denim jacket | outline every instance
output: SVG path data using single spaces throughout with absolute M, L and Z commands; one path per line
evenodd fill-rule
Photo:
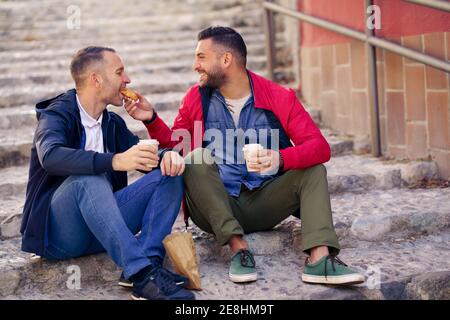
M 254 103 L 253 94 L 245 103 L 240 114 L 237 128 L 231 114 L 226 105 L 224 97 L 220 94 L 219 90 L 214 90 L 209 103 L 207 116 L 204 123 L 205 133 L 203 139 L 203 147 L 210 149 L 218 166 L 220 175 L 226 189 L 231 196 L 239 196 L 242 183 L 250 190 L 261 186 L 266 181 L 278 175 L 278 173 L 270 175 L 262 175 L 258 173 L 248 172 L 245 163 L 243 155 L 242 148 L 245 144 L 252 143 L 260 143 L 266 149 L 272 149 L 276 151 L 287 147 L 291 145 L 287 136 L 278 120 L 272 112 L 267 110 L 255 108 Z

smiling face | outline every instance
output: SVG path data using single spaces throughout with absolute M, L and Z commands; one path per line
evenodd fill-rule
M 103 55 L 104 60 L 103 67 L 100 73 L 100 77 L 101 79 L 99 88 L 101 99 L 107 104 L 111 104 L 117 106 L 122 106 L 123 102 L 123 96 L 119 91 L 131 82 L 126 72 L 122 61 L 120 57 L 116 53 L 112 52 L 104 52 Z
M 218 46 L 214 44 L 213 40 L 209 39 L 200 40 L 195 51 L 195 57 L 194 62 L 192 67 L 199 75 L 199 83 L 200 87 L 209 86 L 207 87 L 218 88 L 223 85 L 226 81 L 226 75 L 222 63 L 223 52 L 219 50 Z

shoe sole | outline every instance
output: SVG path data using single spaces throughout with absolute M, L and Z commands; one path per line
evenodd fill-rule
M 133 296 L 135 295 L 131 294 L 131 299 L 137 301 L 147 301 L 148 299 L 141 297 Z M 181 300 L 186 300 L 184 299 L 178 299 Z
M 312 275 L 302 274 L 302 281 L 309 283 L 325 284 L 344 285 L 350 285 L 363 283 L 365 281 L 363 276 L 358 274 L 354 275 L 338 276 L 327 276 L 329 277 L 321 276 L 316 276 Z
M 133 283 L 119 281 L 118 284 L 120 286 L 127 288 L 133 288 Z
M 229 274 L 229 277 L 231 281 L 236 283 L 249 282 L 256 281 L 257 279 L 257 274 L 255 273 L 256 274 L 238 275 Z
M 126 288 L 133 288 L 133 283 L 119 281 L 118 284 L 118 285 L 123 287 Z M 179 286 L 182 286 L 186 283 L 182 282 L 176 282 L 178 283 L 174 283 Z

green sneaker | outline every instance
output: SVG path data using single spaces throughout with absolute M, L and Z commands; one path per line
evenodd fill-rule
M 343 262 L 339 258 L 328 255 L 316 262 L 311 264 L 306 263 L 302 275 L 302 281 L 310 283 L 330 284 L 339 285 L 347 285 L 363 283 L 365 279 L 364 276 L 355 271 L 352 270 Z
M 249 250 L 243 249 L 240 250 L 232 257 L 229 272 L 229 276 L 230 280 L 236 283 L 255 281 L 257 280 L 257 274 L 255 265 L 255 261 L 252 253 Z

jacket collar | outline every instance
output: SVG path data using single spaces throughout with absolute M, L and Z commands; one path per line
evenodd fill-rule
M 255 108 L 260 108 L 268 110 L 272 109 L 270 106 L 266 84 L 267 80 L 251 71 L 247 69 L 247 72 L 249 76 L 250 84 L 254 101 Z
M 57 108 L 61 103 L 65 112 L 69 112 L 73 115 L 81 122 L 80 112 L 77 101 L 76 94 L 76 89 L 73 88 L 55 97 L 40 102 L 36 104 L 36 113 L 39 120 L 40 114 L 43 110 Z M 109 113 L 106 108 L 103 112 L 102 124 L 108 123 L 110 119 Z
M 267 90 L 265 87 L 267 80 L 251 71 L 247 69 L 247 72 L 250 83 L 251 92 L 255 108 L 259 108 L 269 110 L 273 109 L 270 106 L 269 100 L 267 94 Z M 213 94 L 224 103 L 224 99 L 218 90 L 211 88 Z

